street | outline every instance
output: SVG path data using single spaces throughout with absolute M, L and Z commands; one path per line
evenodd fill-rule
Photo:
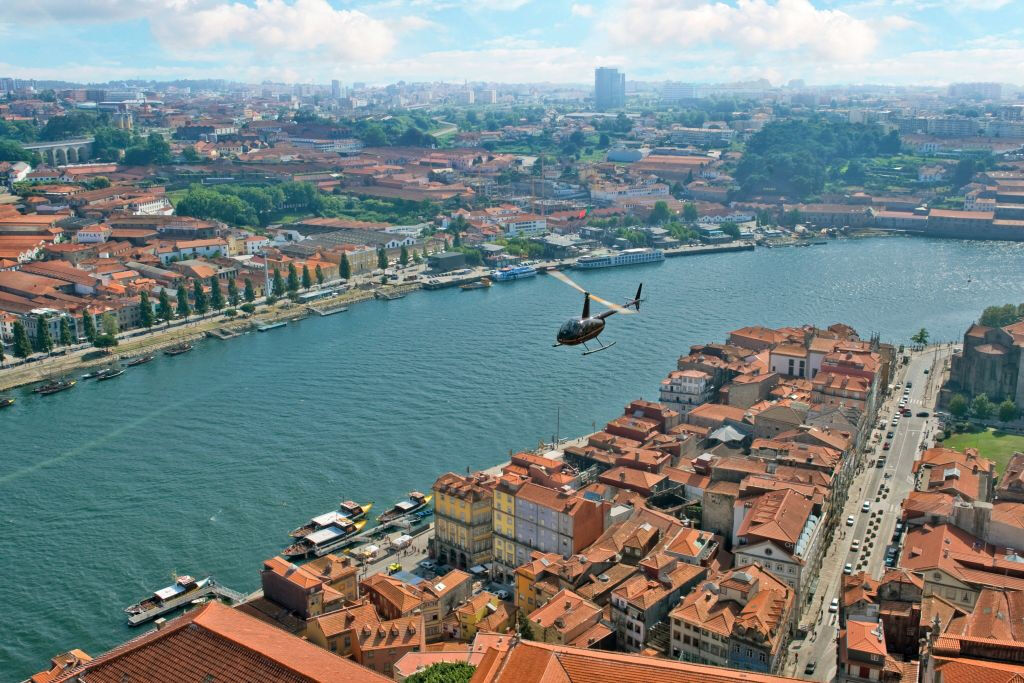
M 901 503 L 914 488 L 912 468 L 922 449 L 922 443 L 932 446 L 936 421 L 934 407 L 942 379 L 943 367 L 952 351 L 948 346 L 913 353 L 909 363 L 894 372 L 892 392 L 879 409 L 872 435 L 844 509 L 836 512 L 837 522 L 830 549 L 822 560 L 817 588 L 800 619 L 800 624 L 813 624 L 805 640 L 794 640 L 790 647 L 790 655 L 782 673 L 820 681 L 834 680 L 837 672 L 836 639 L 838 632 L 838 613 L 830 613 L 829 604 L 833 598 L 840 598 L 841 582 L 845 565 L 850 563 L 852 574 L 864 570 L 877 580 L 884 572 L 885 554 L 900 516 Z M 908 380 L 912 385 L 907 403 L 912 416 L 901 418 L 894 427 L 891 421 Z M 805 666 L 812 661 L 816 663 L 814 674 L 804 674 Z M 881 456 L 887 457 L 883 468 L 871 465 Z M 851 547 L 855 540 L 859 542 L 859 549 L 852 552 Z M 920 411 L 928 411 L 929 417 L 916 417 Z M 861 511 L 865 501 L 871 506 L 868 512 Z M 853 516 L 854 526 L 847 526 L 847 518 Z M 882 450 L 885 441 L 890 443 L 890 450 Z M 878 429 L 878 423 L 883 421 L 885 429 Z

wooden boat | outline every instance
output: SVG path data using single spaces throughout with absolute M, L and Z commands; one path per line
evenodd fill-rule
M 289 532 L 290 537 L 303 538 L 318 530 L 329 526 L 339 521 L 346 521 L 354 522 L 365 518 L 374 503 L 360 504 L 350 501 L 344 501 L 339 506 L 339 510 L 323 514 L 313 518 L 306 524 Z
M 164 354 L 168 356 L 174 356 L 182 354 L 192 350 L 193 346 L 187 341 L 164 350 Z
M 473 290 L 477 289 L 488 288 L 492 286 L 492 282 L 486 277 L 478 281 L 474 282 L 467 283 L 460 285 L 460 289 L 465 290 Z
M 2 398 L 0 401 L 0 409 L 9 407 L 15 402 L 15 398 Z
M 150 596 L 124 609 L 128 616 L 129 625 L 138 625 L 186 605 L 190 604 L 194 601 L 215 592 L 213 579 L 209 577 L 197 580 L 190 576 L 179 576 L 174 584 L 156 591 Z
M 304 558 L 314 556 L 321 557 L 350 543 L 352 538 L 367 524 L 367 520 L 352 521 L 341 519 L 321 529 L 312 532 L 286 548 L 282 553 L 287 559 Z
M 152 355 L 145 355 L 126 362 L 125 365 L 127 367 L 132 367 L 150 362 L 156 358 Z
M 378 523 L 383 524 L 388 523 L 417 511 L 429 504 L 433 497 L 432 495 L 426 495 L 416 491 L 412 491 L 409 495 L 408 499 L 400 501 L 391 508 L 378 517 Z
M 115 378 L 125 373 L 125 368 L 112 368 L 97 377 L 97 381 L 103 381 Z
M 57 380 L 51 381 L 33 390 L 33 392 L 42 395 L 51 395 L 71 388 L 77 384 L 76 380 L 66 380 Z

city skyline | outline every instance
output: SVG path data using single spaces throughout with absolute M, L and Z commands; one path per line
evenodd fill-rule
M 776 84 L 799 78 L 810 84 L 872 83 L 902 85 L 942 85 L 955 81 L 1020 81 L 1018 65 L 1024 61 L 1024 30 L 1016 28 L 1024 18 L 1024 6 L 1005 0 L 901 0 L 885 3 L 874 0 L 749 0 L 675 3 L 664 0 L 610 0 L 549 5 L 535 0 L 486 0 L 482 2 L 406 0 L 361 1 L 319 0 L 157 0 L 78 3 L 67 0 L 12 1 L 0 9 L 0 35 L 8 48 L 0 62 L 0 73 L 22 78 L 99 82 L 127 79 L 223 78 L 238 81 L 330 82 L 461 81 L 592 84 L 595 66 L 617 66 L 633 81 L 721 82 L 765 78 Z

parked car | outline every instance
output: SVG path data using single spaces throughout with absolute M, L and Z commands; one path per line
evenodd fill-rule
M 886 437 L 890 439 L 894 437 L 894 433 L 892 430 L 888 430 L 886 434 Z
M 859 539 L 854 539 L 851 544 L 850 551 L 852 552 L 856 552 L 858 551 L 860 547 L 860 543 Z
M 508 600 L 511 596 L 509 592 L 503 589 L 499 589 L 501 590 L 496 591 L 495 595 L 501 600 Z
M 926 418 L 930 416 L 929 412 L 927 411 L 921 411 L 916 414 L 918 418 L 919 417 Z
M 845 563 L 843 571 L 844 575 L 851 575 L 853 571 L 853 567 L 851 563 Z
M 847 526 L 853 526 L 855 521 L 853 515 L 849 515 L 847 518 L 846 523 Z
M 806 675 L 810 675 L 814 673 L 816 669 L 816 661 L 811 659 L 806 665 L 804 671 Z
M 883 450 L 887 450 L 886 451 L 890 449 L 890 443 L 889 441 L 885 441 L 883 445 Z
M 868 501 L 864 501 L 861 508 L 861 512 L 869 512 L 871 508 L 870 502 Z
M 838 612 L 839 604 L 839 598 L 833 598 L 830 603 L 829 608 L 829 613 L 834 613 Z
M 908 390 L 913 386 L 912 381 L 907 381 L 906 386 Z
M 419 562 L 418 565 L 420 567 L 427 570 L 434 570 L 436 566 L 435 562 L 429 559 L 424 559 Z

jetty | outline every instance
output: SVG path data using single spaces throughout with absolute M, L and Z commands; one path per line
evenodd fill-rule
M 238 333 L 222 327 L 223 328 L 216 328 L 208 330 L 205 333 L 208 337 L 217 338 L 217 339 L 226 340 L 240 336 Z
M 374 293 L 375 298 L 383 300 L 395 300 L 399 299 L 404 298 L 405 294 L 398 292 L 390 292 L 379 290 Z
M 257 325 L 256 329 L 259 332 L 266 332 L 275 329 L 279 328 L 284 327 L 288 324 L 285 320 L 280 322 L 270 323 Z
M 319 308 L 311 305 L 306 307 L 311 311 L 321 316 L 327 316 L 348 311 L 347 306 L 341 306 L 325 307 Z

